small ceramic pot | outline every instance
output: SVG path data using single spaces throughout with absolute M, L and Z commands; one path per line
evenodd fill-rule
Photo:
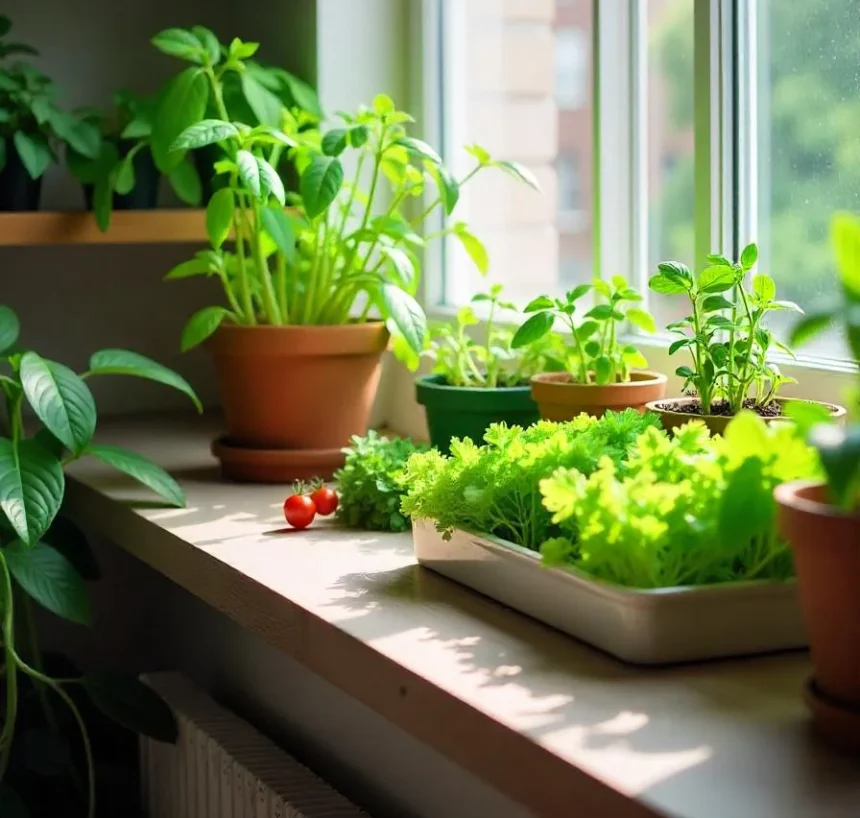
M 532 398 L 530 386 L 503 388 L 478 388 L 449 386 L 441 375 L 430 375 L 416 378 L 416 400 L 425 407 L 431 444 L 444 453 L 448 454 L 451 439 L 468 437 L 480 445 L 487 429 L 492 423 L 504 422 L 509 425 L 528 426 L 539 419 L 538 407 Z
M 545 373 L 534 376 L 531 380 L 532 396 L 538 405 L 541 418 L 554 421 L 568 421 L 582 413 L 600 418 L 607 410 L 620 411 L 626 408 L 632 408 L 642 412 L 649 402 L 661 399 L 665 394 L 667 379 L 665 375 L 650 371 L 633 371 L 628 382 L 601 385 L 572 383 L 569 373 L 563 372 Z

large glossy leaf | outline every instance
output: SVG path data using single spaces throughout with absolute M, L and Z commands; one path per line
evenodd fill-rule
M 300 182 L 300 192 L 308 218 L 312 219 L 323 213 L 336 198 L 343 183 L 343 169 L 340 161 L 335 157 L 318 155 L 314 158 L 302 174 Z
M 626 318 L 633 324 L 648 333 L 655 333 L 657 329 L 654 319 L 648 312 L 638 308 L 632 308 L 626 311 Z
M 246 150 L 241 150 L 237 152 L 236 161 L 239 177 L 245 187 L 251 194 L 257 198 L 262 198 L 262 191 L 260 171 L 260 166 L 256 157 L 250 152 Z
M 200 206 L 202 199 L 202 185 L 199 173 L 191 160 L 187 156 L 167 173 L 168 181 L 179 199 L 186 204 L 195 207 Z
M 527 319 L 517 330 L 511 342 L 511 347 L 514 349 L 525 347 L 546 335 L 553 326 L 554 320 L 552 313 L 548 312 L 536 312 Z
M 271 195 L 281 206 L 285 206 L 285 191 L 283 182 L 275 169 L 266 160 L 257 158 L 259 172 L 261 192 L 261 197 L 265 202 Z
M 512 177 L 526 184 L 540 193 L 541 189 L 536 177 L 531 171 L 523 165 L 517 162 L 508 160 L 503 160 L 492 163 L 496 166 Z
M 420 353 L 423 348 L 427 329 L 427 321 L 425 313 L 418 302 L 410 295 L 401 288 L 391 284 L 383 284 L 381 288 L 381 298 L 384 317 L 391 322 L 396 330 L 413 350 Z
M 11 574 L 24 591 L 45 608 L 60 617 L 81 625 L 90 625 L 92 620 L 89 596 L 84 581 L 67 558 L 53 548 L 41 542 L 30 547 L 18 541 L 5 549 L 5 556 Z
M 240 74 L 241 86 L 244 97 L 260 124 L 268 125 L 274 128 L 281 127 L 281 113 L 284 107 L 280 99 L 257 80 L 253 74 L 246 71 Z
M 88 673 L 83 680 L 83 687 L 95 705 L 108 717 L 128 729 L 165 743 L 175 743 L 178 737 L 178 725 L 168 705 L 150 688 L 137 679 L 112 671 L 101 670 Z
M 21 440 L 16 448 L 9 439 L 0 437 L 0 506 L 17 534 L 25 543 L 32 544 L 38 541 L 49 527 L 61 505 L 64 492 L 64 476 L 61 463 L 34 440 Z
M 441 156 L 427 143 L 419 139 L 411 137 L 403 137 L 395 143 L 405 148 L 411 157 L 423 160 L 427 160 L 436 165 L 442 164 Z
M 151 144 L 152 151 L 157 167 L 164 173 L 168 173 L 182 161 L 183 155 L 181 151 L 171 152 L 170 148 L 179 135 L 190 126 L 200 121 L 204 116 L 209 97 L 209 86 L 205 75 L 200 68 L 189 67 L 176 76 L 167 87 L 159 102 L 155 116 Z
M 120 349 L 106 349 L 94 353 L 90 358 L 88 375 L 124 375 L 137 377 L 158 382 L 171 387 L 185 394 L 191 399 L 198 411 L 202 411 L 202 406 L 193 389 L 186 379 L 172 370 L 147 357 L 134 352 Z
M 261 210 L 261 218 L 263 227 L 274 241 L 280 251 L 289 262 L 293 262 L 296 257 L 296 233 L 293 221 L 282 209 L 272 207 L 268 207 Z
M 139 454 L 127 450 L 120 447 L 105 445 L 94 445 L 88 448 L 87 453 L 99 459 L 131 477 L 151 489 L 169 504 L 178 507 L 183 507 L 185 503 L 184 493 L 178 483 L 163 469 L 155 463 Z
M 158 33 L 151 40 L 152 44 L 160 51 L 165 54 L 197 63 L 202 63 L 205 47 L 199 38 L 190 32 L 179 28 L 169 28 Z
M 455 234 L 481 274 L 486 275 L 489 269 L 489 256 L 482 242 L 465 228 L 456 230 Z
M 14 346 L 18 339 L 20 331 L 20 324 L 16 314 L 10 307 L 4 305 L 0 305 L 0 355 Z
M 42 537 L 42 542 L 46 543 L 54 548 L 71 562 L 76 571 L 86 580 L 97 581 L 101 576 L 100 568 L 85 534 L 72 520 L 61 513 L 56 517 L 48 530 Z
M 437 165 L 431 163 L 429 167 L 429 171 L 436 181 L 441 196 L 444 209 L 447 215 L 451 215 L 459 200 L 460 194 L 459 184 L 453 174 L 442 164 Z
M 170 151 L 197 149 L 238 137 L 239 133 L 235 125 L 229 122 L 213 119 L 205 119 L 183 130 L 170 147 Z
M 92 440 L 96 424 L 96 407 L 92 394 L 83 379 L 66 366 L 41 358 L 36 352 L 26 352 L 21 361 L 20 376 L 24 393 L 34 412 L 51 433 L 76 455 Z
M 214 192 L 206 208 L 206 230 L 213 247 L 220 248 L 229 235 L 234 214 L 235 202 L 233 191 L 229 188 L 223 188 Z
M 48 143 L 41 134 L 29 134 L 21 130 L 14 132 L 13 141 L 17 153 L 32 180 L 40 178 L 48 167 L 55 159 Z

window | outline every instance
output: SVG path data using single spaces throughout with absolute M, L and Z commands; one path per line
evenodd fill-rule
M 671 257 L 699 267 L 709 251 L 735 256 L 749 240 L 759 242 L 761 271 L 774 275 L 780 296 L 812 311 L 836 295 L 836 282 L 829 242 L 829 217 L 836 209 L 860 210 L 860 24 L 854 0 L 822 0 L 777 4 L 769 0 L 566 0 L 507 0 L 503 2 L 438 0 L 443 18 L 441 45 L 448 78 L 442 89 L 446 154 L 462 174 L 456 149 L 468 141 L 480 142 L 495 155 L 523 162 L 535 172 L 545 191 L 542 197 L 489 173 L 463 194 L 464 216 L 486 243 L 491 260 L 491 280 L 502 282 L 513 299 L 523 302 L 543 291 L 557 291 L 592 275 L 621 273 L 642 289 L 659 261 Z M 459 249 L 448 252 L 443 302 L 456 305 L 483 284 Z M 810 358 L 846 361 L 847 350 L 834 333 L 801 353 Z M 648 304 L 661 326 L 673 319 L 684 304 L 651 295 Z M 783 334 L 793 317 L 771 325 Z

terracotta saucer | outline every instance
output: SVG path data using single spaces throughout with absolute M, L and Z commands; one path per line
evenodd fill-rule
M 804 698 L 813 715 L 813 722 L 816 730 L 833 746 L 850 753 L 860 753 L 860 707 L 848 706 L 841 702 L 835 701 L 820 689 L 812 677 L 804 685 Z
M 212 453 L 221 463 L 222 475 L 227 479 L 243 482 L 272 483 L 289 483 L 295 480 L 306 480 L 316 477 L 329 481 L 335 471 L 343 465 L 345 456 L 340 449 L 300 450 L 275 450 L 248 448 L 234 445 L 225 436 L 214 440 L 211 446 Z

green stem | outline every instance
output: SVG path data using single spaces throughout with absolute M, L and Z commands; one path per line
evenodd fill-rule
M 565 319 L 569 325 L 574 342 L 574 348 L 576 351 L 579 362 L 579 383 L 586 385 L 591 382 L 586 360 L 584 348 L 582 343 L 578 337 L 576 330 L 575 324 L 571 316 L 565 316 Z
M 422 224 L 426 219 L 442 202 L 442 197 L 440 194 L 416 219 L 412 221 L 412 226 L 416 227 Z M 478 164 L 458 182 L 458 187 L 462 187 L 481 170 L 485 166 L 482 164 Z
M 308 283 L 304 296 L 303 315 L 302 323 L 306 325 L 310 324 L 314 308 L 316 296 L 317 282 L 319 268 L 322 258 L 322 246 L 323 236 L 321 232 L 322 228 L 322 222 L 319 222 L 316 227 L 315 240 L 315 249 L 309 274 Z
M 287 283 L 286 260 L 282 253 L 276 253 L 276 266 L 275 277 L 276 283 L 278 304 L 284 324 L 290 324 L 289 311 L 289 305 L 287 297 Z
M 2 631 L 3 635 L 4 662 L 6 670 L 6 698 L 4 722 L 0 738 L 0 782 L 4 778 L 8 768 L 15 731 L 18 706 L 18 663 L 16 659 L 14 648 L 14 613 L 13 594 L 11 578 L 3 552 L 0 549 L 0 570 L 2 577 L 4 598 Z
M 272 279 L 262 245 L 262 229 L 260 212 L 261 206 L 259 202 L 255 202 L 253 206 L 253 214 L 254 220 L 253 231 L 252 250 L 254 261 L 260 281 L 264 310 L 267 322 L 274 327 L 282 324 L 281 314 L 279 310 Z
M 256 325 L 257 321 L 249 281 L 246 261 L 245 238 L 246 223 L 244 217 L 244 194 L 236 193 L 238 207 L 234 211 L 234 228 L 236 252 L 237 254 L 239 287 L 243 316 L 246 323 L 250 325 Z
M 758 326 L 758 322 L 753 319 L 743 286 L 740 286 L 739 291 L 741 296 L 741 300 L 749 323 L 750 329 L 748 340 L 748 347 L 746 351 L 746 356 L 738 386 L 738 393 L 734 396 L 735 400 L 731 404 L 732 413 L 739 411 L 743 404 L 748 386 L 747 377 L 750 363 L 752 359 L 752 352 L 755 341 L 755 337 Z
M 711 384 L 705 384 L 704 377 L 702 356 L 701 329 L 701 323 L 696 295 L 691 292 L 690 297 L 693 309 L 693 314 L 694 330 L 696 341 L 693 346 L 696 371 L 698 378 L 697 389 L 698 387 L 700 405 L 704 414 L 709 414 L 711 407 Z
M 486 327 L 486 345 L 488 357 L 487 378 L 487 386 L 490 388 L 496 388 L 498 380 L 498 367 L 492 366 L 492 335 L 494 328 L 494 322 L 497 300 L 491 296 L 489 311 Z

